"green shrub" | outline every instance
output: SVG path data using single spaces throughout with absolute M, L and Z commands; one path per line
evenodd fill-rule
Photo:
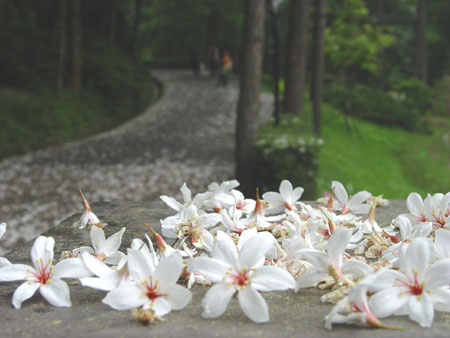
M 306 122 L 297 116 L 282 116 L 280 125 L 276 126 L 271 122 L 264 126 L 260 131 L 258 139 L 255 144 L 253 154 L 254 170 L 252 174 L 254 180 L 253 185 L 258 187 L 263 191 L 278 191 L 280 182 L 284 179 L 290 180 L 293 185 L 303 187 L 305 190 L 302 199 L 312 199 L 316 198 L 316 183 L 315 179 L 318 168 L 318 155 L 320 147 L 323 141 L 311 134 L 306 126 Z
M 423 82 L 414 78 L 410 78 L 394 84 L 391 94 L 395 94 L 395 96 L 399 102 L 403 104 L 409 111 L 411 113 L 417 116 L 424 116 L 429 114 L 433 106 L 433 102 L 434 98 L 432 89 Z
M 396 92 L 391 94 L 383 92 L 379 90 L 361 85 L 358 85 L 351 89 L 338 84 L 332 84 L 326 87 L 324 96 L 325 101 L 340 109 L 350 116 L 354 116 L 381 124 L 394 126 L 398 126 L 410 131 L 427 131 L 423 119 L 424 115 L 419 108 L 411 108 L 415 104 L 412 99 L 406 102 L 406 94 L 402 92 Z M 406 91 L 406 89 L 412 91 L 418 88 L 405 84 L 401 88 Z

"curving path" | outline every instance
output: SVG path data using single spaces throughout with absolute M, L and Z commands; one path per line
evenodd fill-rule
M 185 181 L 194 192 L 206 190 L 209 183 L 234 178 L 234 142 L 235 114 L 238 97 L 237 79 L 232 80 L 227 88 L 218 87 L 214 81 L 206 77 L 194 78 L 189 71 L 156 71 L 152 74 L 164 82 L 164 95 L 156 104 L 150 107 L 141 115 L 115 129 L 93 137 L 59 146 L 5 159 L 0 162 L 0 222 L 8 222 L 8 230 L 0 242 L 0 255 L 16 245 L 31 239 L 68 216 L 81 211 L 82 207 L 77 189 L 81 188 L 90 202 L 124 200 L 156 200 L 162 194 L 178 196 L 180 187 Z M 269 119 L 272 109 L 272 96 L 263 93 L 261 113 L 262 121 Z

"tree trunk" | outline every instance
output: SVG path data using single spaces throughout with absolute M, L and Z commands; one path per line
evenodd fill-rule
M 115 31 L 117 12 L 117 0 L 111 0 L 111 5 L 110 9 L 111 11 L 110 13 L 109 30 L 108 34 L 109 40 L 112 44 L 114 41 L 115 35 Z
M 139 29 L 141 18 L 142 0 L 135 0 L 135 11 L 134 15 L 132 32 L 131 45 L 131 50 L 133 59 L 135 63 L 137 63 L 139 58 L 138 55 L 139 55 L 138 40 L 139 33 Z
M 58 60 L 57 83 L 57 87 L 60 92 L 64 87 L 64 78 L 66 47 L 66 17 L 67 13 L 66 6 L 66 0 L 60 0 L 59 2 L 60 6 L 59 11 L 59 45 Z
M 72 32 L 73 36 L 72 41 L 72 51 L 73 55 L 72 62 L 72 87 L 73 91 L 79 94 L 81 92 L 82 84 L 82 52 L 81 45 L 82 41 L 81 20 L 81 4 L 80 0 L 73 0 L 72 13 Z
M 379 62 L 379 89 L 382 91 L 386 90 L 385 89 L 385 53 L 384 46 L 381 45 L 380 49 Z M 385 7 L 384 9 L 385 1 L 383 0 L 379 0 L 378 5 L 378 24 L 380 28 L 382 33 L 384 33 L 385 16 L 384 11 L 385 13 Z
M 427 82 L 427 41 L 426 37 L 427 11 L 427 0 L 418 0 L 417 9 L 417 15 L 416 38 L 415 63 L 415 75 L 420 81 Z
M 313 43 L 313 72 L 311 92 L 313 104 L 313 130 L 316 135 L 321 135 L 321 120 L 322 110 L 321 105 L 323 88 L 324 66 L 324 44 L 325 14 L 325 0 L 316 0 L 315 3 L 314 26 Z
M 286 79 L 284 97 L 284 111 L 291 114 L 300 113 L 303 108 L 304 86 L 306 75 L 307 41 L 307 28 L 309 13 L 309 0 L 292 0 L 291 5 L 290 12 L 288 40 L 288 48 L 286 61 L 285 74 Z
M 249 181 L 249 177 L 251 174 L 251 166 L 250 155 L 252 147 L 257 135 L 258 121 L 258 115 L 260 107 L 260 94 L 263 54 L 264 32 L 265 1 L 257 0 L 245 0 L 243 50 L 241 67 L 240 82 L 240 89 L 237 116 L 236 149 L 236 172 L 238 180 L 243 184 Z

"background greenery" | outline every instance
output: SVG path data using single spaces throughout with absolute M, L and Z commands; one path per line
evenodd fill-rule
M 306 108 L 294 118 L 283 116 L 280 128 L 270 124 L 262 130 L 256 147 L 260 154 L 259 160 L 270 153 L 280 169 L 270 168 L 270 176 L 278 180 L 287 177 L 303 177 L 313 171 L 317 195 L 330 188 L 331 180 L 340 180 L 351 193 L 363 189 L 392 198 L 405 198 L 409 192 L 417 190 L 420 194 L 450 191 L 450 39 L 450 7 L 447 0 L 428 1 L 428 21 L 426 33 L 428 44 L 428 80 L 424 83 L 414 78 L 414 57 L 416 12 L 417 0 L 385 1 L 384 24 L 380 25 L 378 1 L 364 0 L 327 0 L 325 43 L 325 82 L 322 145 L 317 147 L 317 138 L 311 147 L 288 141 L 286 149 L 274 151 L 280 139 L 295 140 L 311 138 L 311 106 L 308 102 L 308 87 L 305 92 Z M 231 52 L 237 72 L 239 68 L 243 23 L 243 0 L 99 0 L 93 1 L 81 0 L 83 75 L 82 91 L 79 95 L 71 89 L 72 41 L 72 5 L 75 0 L 67 0 L 67 48 L 63 89 L 57 89 L 59 38 L 60 34 L 59 13 L 60 0 L 17 0 L 0 2 L 0 158 L 6 156 L 92 134 L 114 126 L 142 111 L 156 96 L 150 70 L 157 67 L 179 68 L 189 66 L 189 52 L 194 48 L 200 52 L 202 62 L 207 64 L 208 49 L 212 46 Z M 272 91 L 273 58 L 272 18 L 267 14 L 263 85 L 266 90 Z M 283 0 L 278 17 L 280 41 L 280 72 L 285 73 L 283 58 L 286 52 L 290 0 Z M 308 36 L 308 51 L 312 50 L 313 7 L 310 14 Z M 298 158 L 288 151 L 297 151 L 304 146 L 309 156 Z M 308 52 L 307 80 L 311 73 L 311 53 Z M 282 78 L 278 85 L 282 92 L 285 84 Z M 383 51 L 385 55 L 384 64 L 379 57 Z M 289 174 L 286 167 L 294 168 Z

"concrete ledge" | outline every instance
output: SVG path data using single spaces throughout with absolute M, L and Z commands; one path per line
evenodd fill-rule
M 7 283 L 0 283 L 0 316 L 2 320 L 0 337 L 182 337 L 294 337 L 348 337 L 356 335 L 360 337 L 450 337 L 450 314 L 436 311 L 432 329 L 425 329 L 405 317 L 393 317 L 383 321 L 388 324 L 404 326 L 404 331 L 393 331 L 342 325 L 335 325 L 332 332 L 323 328 L 325 315 L 331 310 L 332 305 L 320 303 L 320 296 L 323 292 L 316 289 L 301 290 L 297 294 L 293 291 L 262 293 L 269 306 L 270 322 L 265 324 L 255 324 L 245 316 L 239 306 L 237 299 L 232 299 L 225 314 L 221 318 L 205 320 L 201 318 L 202 309 L 201 302 L 207 288 L 200 286 L 193 286 L 193 301 L 182 311 L 173 311 L 165 317 L 166 321 L 144 326 L 137 322 L 130 321 L 130 311 L 116 311 L 100 302 L 106 294 L 104 292 L 82 287 L 77 280 L 67 280 L 71 291 L 72 308 L 58 308 L 51 306 L 37 293 L 22 305 L 22 309 L 16 311 L 11 304 L 12 293 L 21 282 Z M 174 213 L 160 202 L 145 203 L 127 202 L 117 202 L 106 204 L 96 204 L 92 208 L 102 220 L 108 223 L 104 233 L 108 236 L 125 226 L 127 230 L 124 235 L 121 250 L 125 251 L 134 237 L 143 239 L 146 229 L 142 224 L 147 222 L 159 230 L 159 220 Z M 55 238 L 55 257 L 59 258 L 62 251 L 69 250 L 84 245 L 90 245 L 89 232 L 73 228 L 72 224 L 80 215 L 73 215 L 44 234 Z M 391 201 L 391 207 L 377 209 L 377 222 L 386 223 L 399 214 L 405 212 L 405 201 Z M 30 251 L 34 240 L 10 252 L 5 256 L 13 263 L 30 264 Z

